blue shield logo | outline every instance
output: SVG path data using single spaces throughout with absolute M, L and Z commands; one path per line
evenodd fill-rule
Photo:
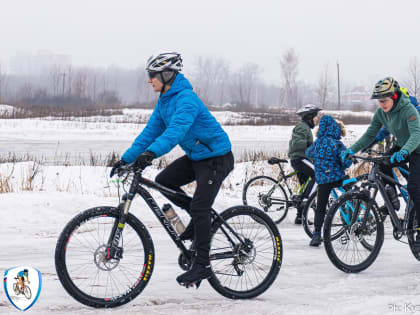
M 40 295 L 42 284 L 42 277 L 40 271 L 34 268 L 27 266 L 18 266 L 6 270 L 4 276 L 4 290 L 7 297 L 11 304 L 21 311 L 26 311 L 34 305 Z

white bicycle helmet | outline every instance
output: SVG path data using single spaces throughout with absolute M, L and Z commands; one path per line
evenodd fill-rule
M 177 72 L 181 71 L 183 66 L 182 63 L 182 59 L 180 54 L 175 52 L 169 53 L 162 53 L 156 56 L 157 57 L 151 56 L 146 63 L 146 71 L 151 72 L 175 71 Z
M 311 104 L 307 104 L 300 108 L 296 113 L 297 114 L 302 117 L 309 115 L 313 115 L 315 116 L 318 112 L 322 110 L 322 109 L 315 105 Z

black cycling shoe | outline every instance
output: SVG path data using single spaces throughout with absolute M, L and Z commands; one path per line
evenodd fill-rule
M 296 216 L 294 223 L 297 225 L 302 225 L 302 217 L 300 216 Z
M 313 235 L 312 239 L 309 245 L 311 246 L 318 247 L 321 243 L 322 241 L 321 237 L 321 233 L 318 232 L 314 232 Z
M 184 241 L 187 240 L 193 240 L 194 238 L 194 226 L 192 221 L 191 219 L 185 230 L 181 235 L 180 233 L 180 239 Z
M 211 275 L 211 269 L 210 265 L 194 264 L 190 270 L 177 277 L 176 279 L 179 284 L 188 288 L 194 285 L 195 285 L 198 290 L 202 280 L 205 279 L 209 278 Z

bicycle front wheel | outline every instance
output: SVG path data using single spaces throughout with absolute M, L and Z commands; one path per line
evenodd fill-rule
M 407 233 L 408 243 L 411 251 L 415 258 L 419 261 L 420 261 L 420 252 L 418 251 L 414 248 L 414 244 L 417 233 L 417 227 L 418 225 L 416 216 L 416 212 L 412 206 L 412 201 L 410 201 L 411 205 L 410 206 L 410 212 L 408 216 Z
M 25 286 L 24 291 L 25 292 L 23 292 L 26 298 L 27 299 L 31 299 L 32 296 L 30 288 L 27 286 Z
M 312 238 L 315 226 L 315 216 L 317 205 L 317 193 L 315 192 L 309 197 L 304 209 L 302 213 L 302 217 L 303 221 L 302 222 L 304 230 L 309 237 L 310 238 Z
M 209 279 L 211 286 L 218 292 L 224 296 L 233 299 L 246 299 L 256 297 L 267 290 L 275 280 L 280 270 L 283 254 L 282 240 L 279 231 L 271 219 L 263 212 L 257 208 L 246 206 L 238 206 L 227 209 L 220 215 L 229 226 L 217 219 L 213 224 L 211 237 L 210 258 L 212 275 Z
M 119 209 L 112 207 L 97 207 L 85 211 L 75 217 L 66 225 L 57 242 L 55 254 L 55 262 L 57 274 L 62 285 L 70 295 L 83 304 L 97 308 L 118 306 L 127 303 L 140 294 L 150 280 L 154 264 L 154 249 L 152 240 L 144 225 L 135 217 L 131 214 L 128 215 L 118 246 L 118 253 L 112 258 L 107 258 L 108 250 L 107 243 L 114 225 L 119 216 Z
M 384 226 L 378 215 L 378 208 L 376 202 L 373 202 L 372 206 L 367 212 L 367 205 L 369 201 L 369 196 L 362 192 L 357 192 L 351 191 L 342 195 L 333 203 L 328 212 L 324 224 L 324 230 L 323 230 L 325 249 L 330 260 L 338 269 L 348 273 L 356 273 L 367 269 L 376 259 L 382 246 L 384 239 Z
M 281 222 L 286 217 L 288 210 L 288 198 L 286 192 L 283 187 L 279 184 L 277 180 L 267 176 L 257 176 L 248 181 L 245 185 L 242 196 L 243 204 L 263 209 L 264 212 L 277 224 Z

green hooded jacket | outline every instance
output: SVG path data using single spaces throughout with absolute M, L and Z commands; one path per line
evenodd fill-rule
M 311 129 L 307 122 L 302 120 L 297 124 L 293 130 L 291 139 L 289 142 L 289 150 L 288 155 L 291 160 L 299 158 L 306 158 L 305 152 L 308 147 L 313 143 L 313 137 Z
M 375 113 L 369 127 L 360 139 L 350 147 L 355 153 L 365 148 L 374 141 L 378 133 L 382 126 L 385 126 L 390 133 L 396 137 L 396 146 L 407 151 L 410 155 L 413 152 L 420 154 L 420 129 L 419 114 L 416 108 L 410 104 L 409 98 L 403 94 L 402 94 L 395 108 L 386 113 L 379 107 Z

